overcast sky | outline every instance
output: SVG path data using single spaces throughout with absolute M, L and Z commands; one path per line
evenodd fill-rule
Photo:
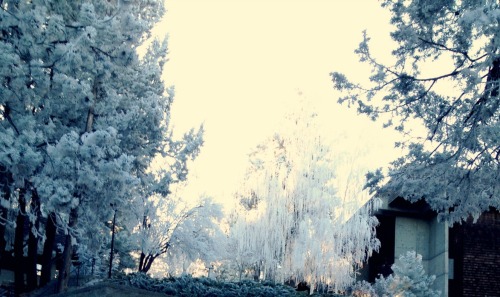
M 322 133 L 332 139 L 341 137 L 337 144 L 347 150 L 368 147 L 370 152 L 362 161 L 372 168 L 381 166 L 396 157 L 393 147 L 394 138 L 391 133 L 380 128 L 381 123 L 375 123 L 336 103 L 338 96 L 333 89 L 329 74 L 333 71 L 340 71 L 359 81 L 365 80 L 370 73 L 367 67 L 359 63 L 354 51 L 362 38 L 362 31 L 366 29 L 372 40 L 374 54 L 382 57 L 390 53 L 391 45 L 389 35 L 388 12 L 380 7 L 379 1 L 315 0 L 166 0 L 167 14 L 155 33 L 169 35 L 169 61 L 166 66 L 164 79 L 168 85 L 175 85 L 176 97 L 172 112 L 174 128 L 177 133 L 205 124 L 205 144 L 199 157 L 192 166 L 190 192 L 204 192 L 218 199 L 229 199 L 240 181 L 245 168 L 249 151 L 277 129 L 283 115 L 296 107 L 299 101 L 310 102 L 318 112 L 323 123 Z

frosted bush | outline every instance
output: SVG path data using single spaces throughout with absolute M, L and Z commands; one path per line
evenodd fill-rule
M 376 280 L 373 286 L 364 281 L 356 284 L 353 289 L 353 296 L 374 297 L 404 296 L 405 297 L 437 297 L 441 295 L 441 292 L 431 288 L 435 279 L 434 275 L 429 276 L 426 274 L 422 264 L 422 256 L 413 251 L 408 251 L 406 254 L 399 257 L 399 262 L 391 267 L 394 272 L 386 278 L 381 275 Z

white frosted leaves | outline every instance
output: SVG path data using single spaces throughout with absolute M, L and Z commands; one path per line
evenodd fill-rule
M 374 236 L 374 227 L 377 223 L 368 210 L 357 210 L 364 202 L 361 190 L 348 190 L 362 185 L 354 183 L 354 178 L 347 178 L 340 182 L 336 181 L 338 174 L 350 174 L 341 169 L 344 165 L 339 155 L 334 154 L 331 148 L 323 143 L 315 128 L 314 116 L 309 117 L 309 113 L 305 112 L 292 118 L 285 124 L 282 132 L 276 134 L 260 145 L 250 156 L 250 166 L 242 188 L 238 195 L 242 207 L 232 230 L 238 247 L 237 261 L 242 265 L 248 267 L 260 267 L 264 272 L 265 278 L 281 281 L 289 279 L 304 280 L 313 286 L 317 283 L 329 284 L 336 290 L 341 290 L 353 282 L 355 268 L 379 245 Z

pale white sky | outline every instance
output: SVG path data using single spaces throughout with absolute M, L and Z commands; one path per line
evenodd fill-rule
M 290 111 L 303 98 L 316 106 L 323 121 L 322 133 L 333 139 L 340 136 L 343 140 L 336 143 L 346 150 L 355 150 L 361 147 L 368 147 L 371 153 L 362 160 L 371 168 L 382 166 L 396 157 L 393 147 L 393 134 L 380 128 L 381 123 L 375 123 L 336 103 L 338 96 L 333 89 L 329 74 L 333 71 L 340 71 L 359 81 L 366 80 L 370 69 L 359 63 L 354 51 L 362 38 L 362 32 L 365 28 L 371 37 L 374 53 L 380 56 L 390 54 L 391 42 L 389 37 L 388 12 L 380 7 L 379 1 L 372 0 L 203 0 L 166 0 L 167 13 L 165 19 L 158 27 L 157 34 L 167 33 L 169 37 L 169 61 L 166 66 L 164 79 L 168 85 L 175 85 L 176 97 L 172 112 L 174 128 L 177 134 L 204 123 L 205 129 L 205 144 L 199 157 L 192 166 L 190 193 L 205 192 L 217 199 L 229 199 L 240 181 L 247 164 L 247 155 L 250 150 L 276 130 L 285 112 Z

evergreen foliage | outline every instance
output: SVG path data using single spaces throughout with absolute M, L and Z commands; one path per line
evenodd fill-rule
M 36 256 L 38 252 L 38 241 L 44 244 L 43 267 L 50 267 L 54 262 L 55 236 L 47 236 L 47 230 L 55 230 L 67 237 L 59 244 L 63 265 L 60 269 L 59 290 L 65 290 L 72 257 L 88 263 L 90 259 L 100 258 L 105 250 L 109 251 L 110 227 L 108 223 L 117 211 L 117 230 L 135 232 L 145 219 L 146 213 L 137 214 L 138 205 L 150 204 L 151 197 L 167 199 L 172 185 L 187 180 L 187 162 L 196 157 L 202 144 L 203 129 L 189 131 L 179 140 L 174 140 L 169 126 L 171 105 L 174 97 L 173 89 L 165 89 L 161 78 L 163 65 L 166 60 L 166 42 L 153 41 L 142 59 L 136 51 L 151 35 L 151 30 L 164 14 L 163 1 L 139 0 L 116 0 L 66 1 L 35 0 L 31 1 L 6 0 L 0 2 L 0 172 L 1 176 L 0 199 L 0 251 L 4 256 L 13 251 L 18 262 L 25 257 L 23 247 L 28 242 L 29 267 L 16 265 L 16 289 L 18 293 L 36 288 Z M 165 162 L 165 167 L 156 171 L 151 169 L 152 160 L 160 156 Z M 122 259 L 126 257 L 131 248 L 124 248 Z M 42 278 L 46 283 L 48 270 L 44 269 Z M 28 284 L 23 283 L 27 273 Z
M 435 279 L 435 275 L 429 276 L 426 274 L 422 264 L 422 256 L 413 251 L 409 251 L 404 255 L 400 255 L 398 263 L 392 265 L 391 269 L 395 272 L 386 278 L 382 275 L 377 278 L 373 286 L 366 282 L 358 282 L 354 288 L 354 296 L 386 297 L 393 296 L 416 297 L 439 297 L 441 293 L 431 288 Z
M 384 176 L 380 170 L 368 175 L 368 187 L 379 196 L 402 196 L 412 201 L 423 198 L 440 214 L 440 218 L 455 222 L 467 219 L 471 214 L 476 220 L 481 213 L 491 207 L 500 208 L 500 56 L 499 19 L 500 5 L 497 1 L 426 1 L 383 0 L 381 5 L 392 12 L 391 22 L 394 26 L 391 36 L 398 46 L 391 52 L 395 64 L 382 63 L 370 51 L 369 38 L 366 32 L 356 52 L 363 63 L 367 63 L 372 69 L 369 85 L 359 84 L 349 81 L 344 74 L 335 72 L 331 74 L 335 89 L 341 91 L 340 102 L 357 108 L 358 112 L 366 115 L 374 120 L 381 118 L 387 120 L 384 125 L 391 126 L 412 138 L 397 144 L 408 148 L 408 154 L 393 162 L 388 175 L 388 183 L 382 184 Z M 411 129 L 419 124 L 425 128 L 425 136 L 420 136 Z

